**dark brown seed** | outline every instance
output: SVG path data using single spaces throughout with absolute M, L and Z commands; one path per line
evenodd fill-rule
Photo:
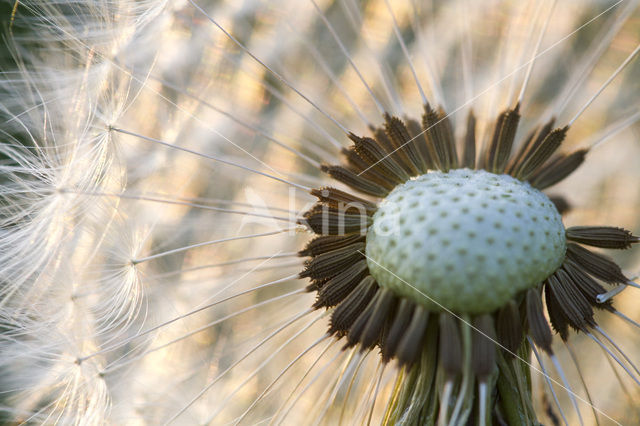
M 406 154 L 403 150 L 397 150 L 392 141 L 387 134 L 383 128 L 379 128 L 374 131 L 374 137 L 381 147 L 383 147 L 388 154 L 392 158 L 406 170 L 411 170 L 410 162 Z
M 562 155 L 550 160 L 540 168 L 538 170 L 529 180 L 532 186 L 541 190 L 551 186 L 563 180 L 571 174 L 583 163 L 588 151 L 587 149 L 582 149 L 567 155 Z
M 319 189 L 313 189 L 309 192 L 318 198 L 322 202 L 337 208 L 344 207 L 346 205 L 357 207 L 361 207 L 369 214 L 373 214 L 377 208 L 376 204 L 372 202 L 338 189 L 331 187 L 323 187 Z
M 366 264 L 366 260 L 362 260 L 355 263 L 334 277 L 323 284 L 318 291 L 317 299 L 313 306 L 315 308 L 336 306 L 349 295 L 358 284 L 363 279 L 368 275 L 368 269 Z
M 298 252 L 299 256 L 303 257 L 308 256 L 315 256 L 347 246 L 357 242 L 365 242 L 365 236 L 359 235 L 340 236 L 334 235 L 328 235 L 326 236 L 320 236 L 313 239 L 306 245 L 304 249 Z
M 298 220 L 298 223 L 305 225 L 317 234 L 330 235 L 365 234 L 368 227 L 372 222 L 372 218 L 367 215 L 365 210 L 361 213 L 353 208 L 348 209 L 344 211 L 322 204 L 318 204 L 305 213 L 303 218 Z
M 576 288 L 566 272 L 560 269 L 548 278 L 546 284 L 545 288 L 557 302 L 557 304 L 566 318 L 569 325 L 575 329 L 581 331 L 586 332 L 587 328 L 595 325 L 592 308 L 582 293 Z M 566 334 L 562 339 L 566 339 Z
M 421 173 L 422 161 L 415 142 L 411 137 L 407 128 L 401 119 L 386 114 L 384 115 L 385 123 L 385 130 L 392 142 L 395 148 L 399 151 L 404 151 L 408 160 L 409 169 L 405 172 L 412 176 L 415 176 Z
M 517 305 L 514 301 L 510 301 L 499 311 L 496 324 L 496 331 L 498 340 L 505 349 L 506 356 L 511 357 L 515 356 L 519 348 L 523 338 L 522 326 Z
M 507 168 L 508 173 L 512 175 L 521 167 L 522 163 L 529 154 L 535 151 L 551 131 L 555 123 L 555 119 L 551 118 L 542 128 L 535 129 L 529 133 L 524 142 L 512 160 Z
M 564 126 L 566 127 L 556 129 L 550 132 L 543 140 L 536 149 L 526 155 L 521 166 L 519 168 L 515 173 L 515 177 L 520 180 L 525 181 L 539 169 L 557 150 L 565 139 L 569 126 Z
M 476 153 L 476 119 L 474 115 L 472 110 L 470 110 L 467 119 L 467 124 L 465 138 L 465 142 L 463 146 L 462 161 L 462 166 L 471 169 L 475 169 Z
M 569 320 L 564 313 L 557 298 L 554 295 L 549 286 L 545 286 L 545 299 L 550 321 L 553 328 L 560 336 L 563 341 L 567 341 L 569 334 Z
M 603 287 L 592 278 L 577 265 L 573 262 L 566 259 L 562 266 L 562 268 L 569 276 L 575 285 L 593 307 L 599 309 L 603 309 L 613 311 L 612 300 L 608 300 L 603 303 L 598 303 L 597 296 L 601 294 L 606 293 L 606 289 Z
M 395 316 L 382 346 L 382 358 L 384 362 L 387 362 L 394 357 L 397 353 L 398 346 L 410 323 L 413 315 L 415 304 L 406 299 L 401 299 L 396 310 Z
M 544 315 L 542 307 L 542 303 L 539 290 L 535 289 L 528 289 L 526 296 L 526 306 L 527 320 L 529 329 L 529 333 L 536 345 L 549 354 L 553 353 L 551 348 L 552 338 L 550 327 Z
M 424 346 L 424 337 L 428 322 L 429 315 L 428 311 L 421 306 L 416 305 L 413 314 L 412 318 L 398 346 L 396 355 L 400 365 L 409 365 L 414 363 L 419 358 Z
M 439 325 L 440 329 L 439 338 L 439 354 L 440 364 L 448 378 L 457 376 L 462 370 L 462 346 L 458 322 L 459 320 L 447 313 L 442 313 L 439 317 Z
M 605 226 L 576 226 L 566 229 L 566 238 L 575 242 L 591 246 L 609 249 L 626 249 L 630 248 L 632 244 L 640 242 L 640 238 L 631 234 L 631 232 L 621 228 Z
M 505 168 L 511 152 L 520 117 L 518 104 L 512 109 L 504 111 L 498 118 L 491 143 L 486 153 L 487 156 L 485 162 L 490 172 L 497 173 L 502 173 Z
M 586 272 L 596 278 L 611 284 L 622 283 L 627 283 L 629 279 L 625 277 L 620 268 L 613 260 L 601 254 L 592 252 L 589 250 L 574 243 L 568 243 L 566 257 L 579 266 Z
M 433 158 L 436 167 L 443 171 L 447 171 L 457 163 L 457 156 L 452 158 L 452 153 L 455 153 L 455 142 L 451 133 L 451 129 L 445 114 L 435 111 L 429 104 L 425 104 L 424 109 L 425 111 L 423 116 L 422 123 L 428 143 L 428 149 L 430 153 L 430 157 Z
M 353 134 L 349 135 L 352 140 L 357 154 L 367 163 L 369 168 L 375 170 L 379 173 L 395 183 L 396 185 L 404 182 L 410 178 L 410 175 L 392 158 L 382 149 L 374 139 L 365 137 L 361 138 Z
M 419 154 L 422 161 L 421 170 L 422 173 L 426 173 L 430 169 L 434 169 L 435 167 L 428 150 L 427 144 L 427 140 L 425 136 L 425 133 L 418 122 L 410 119 L 406 119 L 407 127 L 414 144 L 417 148 Z
M 365 244 L 360 242 L 342 248 L 321 254 L 306 262 L 305 269 L 299 274 L 302 279 L 308 277 L 317 280 L 327 278 L 332 278 L 353 264 L 363 259 L 363 255 Z
M 486 381 L 496 367 L 496 334 L 493 319 L 490 315 L 486 314 L 474 318 L 473 323 L 474 328 L 472 334 L 472 369 L 481 382 Z
M 563 214 L 569 212 L 567 211 L 571 210 L 571 206 L 568 201 L 565 197 L 554 195 L 552 195 L 548 197 L 550 200 L 554 205 L 559 214 L 563 215 Z
M 386 196 L 390 191 L 390 190 L 359 175 L 341 166 L 333 166 L 323 165 L 321 167 L 322 171 L 328 174 L 333 178 L 347 185 L 356 190 L 369 195 L 382 198 Z
M 376 294 L 360 317 L 356 320 L 351 328 L 347 337 L 349 344 L 353 345 L 359 342 L 363 350 L 371 348 L 378 342 L 395 299 L 392 292 L 386 289 L 380 289 Z
M 347 333 L 354 322 L 362 313 L 379 288 L 372 276 L 368 276 L 362 280 L 351 294 L 336 307 L 331 316 L 329 328 L 329 334 L 338 334 L 338 337 L 342 337 Z

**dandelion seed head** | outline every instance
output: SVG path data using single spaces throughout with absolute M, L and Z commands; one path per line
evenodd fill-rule
M 564 227 L 556 208 L 543 193 L 506 175 L 495 175 L 487 172 L 458 169 L 447 173 L 431 172 L 396 187 L 380 205 L 373 217 L 372 232 L 368 235 L 366 248 L 369 269 L 380 285 L 391 289 L 397 294 L 409 297 L 435 310 L 445 307 L 456 312 L 475 313 L 491 312 L 502 306 L 518 292 L 536 285 L 556 270 L 563 260 L 565 249 Z

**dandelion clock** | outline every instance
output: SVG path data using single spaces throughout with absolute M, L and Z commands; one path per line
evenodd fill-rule
M 639 215 L 640 151 L 640 7 L 637 1 L 390 1 L 386 0 L 288 1 L 78 1 L 48 2 L 11 0 L 3 5 L 1 190 L 0 327 L 0 414 L 3 424 L 297 424 L 510 425 L 637 424 L 640 419 Z

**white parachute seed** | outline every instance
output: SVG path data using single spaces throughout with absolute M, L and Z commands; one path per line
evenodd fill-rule
M 367 237 L 366 250 L 370 272 L 381 286 L 434 310 L 448 309 L 455 312 L 475 314 L 491 312 L 501 307 L 517 293 L 538 284 L 555 271 L 562 263 L 566 249 L 565 230 L 559 213 L 548 197 L 528 184 L 507 175 L 498 175 L 481 170 L 457 169 L 446 173 L 430 172 L 396 187 L 380 204 Z

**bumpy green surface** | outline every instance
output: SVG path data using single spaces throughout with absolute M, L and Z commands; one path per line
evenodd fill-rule
M 444 307 L 455 312 L 475 314 L 491 312 L 501 307 L 518 292 L 540 283 L 561 265 L 566 250 L 565 231 L 560 215 L 547 196 L 529 185 L 506 175 L 498 175 L 480 170 L 457 169 L 447 173 L 430 172 L 396 187 L 380 205 L 367 238 L 366 250 L 370 272 L 382 287 L 389 288 L 398 295 L 410 298 L 432 310 L 440 310 Z

